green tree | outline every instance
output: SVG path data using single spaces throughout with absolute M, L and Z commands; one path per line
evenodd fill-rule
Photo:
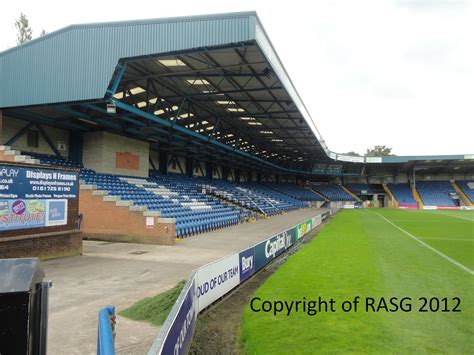
M 17 35 L 17 45 L 19 45 L 27 42 L 32 40 L 32 36 L 33 32 L 30 26 L 29 25 L 29 21 L 25 14 L 21 13 L 19 18 L 15 21 L 15 26 L 18 32 Z
M 377 145 L 373 147 L 375 148 L 369 149 L 367 149 L 365 156 L 370 157 L 389 156 L 394 154 L 391 154 L 392 148 L 389 148 L 384 145 Z
M 343 155 L 352 156 L 361 156 L 361 155 L 353 151 L 349 151 L 351 152 L 343 153 Z
M 40 33 L 39 36 L 40 37 L 42 37 L 46 35 L 47 33 L 44 28 L 43 28 Z

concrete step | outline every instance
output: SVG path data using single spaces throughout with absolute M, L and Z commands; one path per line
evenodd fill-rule
M 93 192 L 92 190 L 92 195 L 97 196 L 106 196 L 108 195 L 108 191 L 104 190 L 94 190 Z
M 26 160 L 26 156 L 20 155 L 15 155 L 14 157 L 14 161 L 17 162 L 25 162 Z
M 40 160 L 38 159 L 29 158 L 25 160 L 25 163 L 32 164 L 40 164 Z
M 176 219 L 174 218 L 159 218 L 158 221 L 158 223 L 176 223 Z
M 4 150 L 3 153 L 5 156 L 10 155 L 18 155 L 22 152 L 15 150 Z
M 101 199 L 105 202 L 113 202 L 120 201 L 120 197 L 118 196 L 114 196 L 106 195 L 108 196 L 103 196 L 103 199 Z
M 9 146 L 4 145 L 0 145 L 0 151 L 7 151 L 11 150 L 11 147 Z
M 145 211 L 144 213 L 143 211 L 143 216 L 148 217 L 160 217 L 161 215 L 159 211 Z
M 133 206 L 133 201 L 125 200 L 119 200 L 115 202 L 116 206 L 121 207 L 126 207 Z
M 143 212 L 147 211 L 147 207 L 145 206 L 137 206 L 133 205 L 135 206 L 129 206 L 129 211 L 134 211 Z
M 96 185 L 82 184 L 81 186 L 80 184 L 80 189 L 83 190 L 94 190 L 98 187 Z

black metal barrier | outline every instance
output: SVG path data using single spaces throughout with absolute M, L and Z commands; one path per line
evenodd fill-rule
M 46 354 L 47 329 L 48 317 L 48 296 L 51 283 L 43 281 L 44 273 L 37 258 L 26 258 L 22 259 L 0 259 L 0 355 L 38 354 L 42 355 Z

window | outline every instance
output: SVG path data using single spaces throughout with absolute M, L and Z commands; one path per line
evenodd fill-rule
M 31 130 L 30 128 L 27 133 L 27 146 L 31 148 L 38 148 L 39 146 L 39 132 L 35 130 Z

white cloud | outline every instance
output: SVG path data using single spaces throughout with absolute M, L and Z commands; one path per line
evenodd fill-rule
M 74 23 L 97 22 L 236 11 L 256 10 L 289 74 L 330 149 L 337 152 L 356 151 L 362 153 L 368 147 L 378 144 L 390 145 L 399 155 L 474 153 L 473 135 L 474 129 L 474 15 L 472 3 L 467 1 L 423 0 L 371 1 L 322 1 L 291 3 L 287 1 L 245 1 L 233 2 L 199 1 L 180 1 L 178 6 L 172 2 L 141 1 L 138 6 L 131 6 L 129 1 L 101 2 L 87 0 L 79 2 L 26 1 L 4 3 L 0 15 L 0 51 L 15 45 L 14 19 L 22 12 L 27 13 L 36 36 L 43 27 L 49 32 Z

